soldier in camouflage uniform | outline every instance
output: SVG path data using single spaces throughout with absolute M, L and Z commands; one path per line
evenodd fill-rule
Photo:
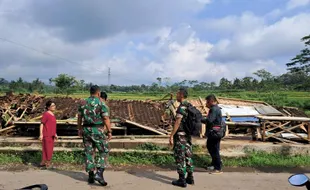
M 173 150 L 174 148 L 174 154 L 177 166 L 177 171 L 179 175 L 179 179 L 171 183 L 176 186 L 185 187 L 189 184 L 194 185 L 193 169 L 192 150 L 191 136 L 185 133 L 184 127 L 186 123 L 187 115 L 187 107 L 189 103 L 186 100 L 188 94 L 186 89 L 181 88 L 177 94 L 177 101 L 181 103 L 176 112 L 177 113 L 173 131 L 171 132 L 169 143 L 174 145 Z M 186 173 L 187 176 L 185 180 Z
M 166 129 L 167 131 L 171 132 L 173 128 L 174 122 L 175 124 L 176 115 L 176 111 L 180 104 L 178 101 L 173 100 L 173 96 L 172 93 L 170 99 L 165 106 L 165 111 L 162 117 L 162 121 L 168 126 Z
M 108 146 L 108 142 L 112 136 L 112 132 L 110 124 L 108 109 L 106 105 L 99 100 L 100 94 L 100 89 L 97 85 L 90 87 L 90 92 L 91 96 L 85 100 L 83 100 L 79 106 L 78 110 L 79 112 L 78 116 L 78 120 L 79 136 L 83 137 L 84 148 L 85 154 L 86 170 L 89 174 L 88 182 L 91 183 L 98 181 L 101 185 L 106 186 L 107 184 L 103 177 L 103 173 L 105 168 L 105 158 L 109 151 Z M 95 148 L 98 150 L 99 154 L 98 160 L 94 161 L 93 152 Z M 104 130 L 104 124 L 107 128 L 108 137 L 106 137 Z M 95 173 L 96 168 L 97 172 Z

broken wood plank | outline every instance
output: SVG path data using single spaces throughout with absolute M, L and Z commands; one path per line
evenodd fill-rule
M 131 103 L 127 105 L 129 117 L 131 121 L 134 121 L 134 116 L 132 104 Z
M 166 134 L 154 129 L 150 127 L 139 124 L 138 123 L 127 120 L 125 120 L 126 123 L 134 125 L 140 128 L 141 128 L 151 131 L 160 135 L 166 135 Z

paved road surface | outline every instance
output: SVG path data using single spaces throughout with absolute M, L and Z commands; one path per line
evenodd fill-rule
M 171 186 L 171 180 L 176 177 L 176 173 L 171 171 L 167 172 L 156 172 L 133 170 L 128 172 L 122 171 L 107 171 L 105 175 L 109 185 L 105 187 L 94 185 L 91 186 L 86 183 L 87 177 L 84 172 L 60 171 L 29 170 L 22 172 L 12 172 L 0 171 L 0 189 L 7 190 L 11 190 L 38 183 L 44 183 L 48 185 L 49 189 L 54 190 L 61 190 L 72 189 L 76 190 L 97 189 L 133 190 L 155 190 L 162 189 L 160 190 L 181 189 L 181 188 Z M 291 174 L 285 173 L 274 174 L 262 173 L 225 173 L 221 175 L 212 175 L 200 172 L 201 173 L 195 173 L 196 186 L 189 186 L 188 189 L 194 189 L 198 190 L 202 189 L 215 190 L 251 190 L 292 190 L 305 189 L 303 188 L 297 188 L 289 185 L 287 179 Z

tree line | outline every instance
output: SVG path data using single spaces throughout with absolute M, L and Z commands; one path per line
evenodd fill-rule
M 288 68 L 288 72 L 279 76 L 274 76 L 269 72 L 264 69 L 256 71 L 252 76 L 230 80 L 224 77 L 217 82 L 203 82 L 195 80 L 185 80 L 171 84 L 170 83 L 171 78 L 164 78 L 158 77 L 155 82 L 150 85 L 133 85 L 129 86 L 111 85 L 110 86 L 106 85 L 101 86 L 102 89 L 108 92 L 157 92 L 159 93 L 173 91 L 177 90 L 180 86 L 189 88 L 194 91 L 213 90 L 219 90 L 232 91 L 236 90 L 257 91 L 274 91 L 272 90 L 281 91 L 310 91 L 310 48 L 309 50 L 310 43 L 310 34 L 301 39 L 305 46 L 305 48 L 301 50 L 299 54 L 292 58 L 290 62 L 286 64 Z M 24 81 L 21 77 L 16 80 L 9 81 L 3 78 L 0 78 L 0 91 L 3 92 L 12 90 L 12 91 L 24 93 L 31 93 L 35 92 L 42 93 L 61 93 L 70 94 L 78 92 L 83 92 L 88 90 L 92 83 L 85 83 L 85 81 L 76 79 L 76 77 L 65 74 L 60 74 L 56 77 L 50 79 L 48 84 L 44 83 L 38 78 L 32 81 Z

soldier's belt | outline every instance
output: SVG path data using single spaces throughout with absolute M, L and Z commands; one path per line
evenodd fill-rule
M 83 124 L 83 127 L 104 127 L 104 125 L 102 124 Z

